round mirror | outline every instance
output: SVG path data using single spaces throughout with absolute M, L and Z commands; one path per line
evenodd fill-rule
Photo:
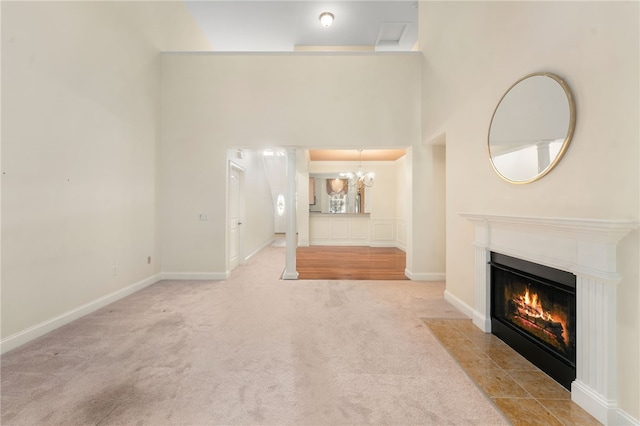
M 488 145 L 491 164 L 500 177 L 511 183 L 522 184 L 532 182 L 547 174 L 559 161 L 569 145 L 575 126 L 575 103 L 568 87 L 558 76 L 548 73 L 534 73 L 526 76 L 518 81 L 503 95 L 494 112 L 489 129 Z

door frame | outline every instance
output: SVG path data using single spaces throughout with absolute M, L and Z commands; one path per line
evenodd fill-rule
M 237 172 L 239 181 L 238 184 L 238 231 L 238 242 L 237 252 L 238 262 L 237 266 L 244 264 L 246 261 L 244 254 L 244 233 L 242 224 L 245 219 L 245 175 L 246 169 L 231 160 L 228 163 L 227 182 L 227 216 L 226 231 L 227 239 L 226 256 L 227 270 L 231 272 L 231 226 L 230 222 L 231 218 L 231 191 L 232 193 L 231 176 L 232 172 Z

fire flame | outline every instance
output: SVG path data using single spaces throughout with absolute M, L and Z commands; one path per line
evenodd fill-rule
M 554 319 L 553 318 L 550 311 L 545 311 L 542 306 L 537 293 L 534 293 L 530 296 L 529 290 L 527 289 L 522 299 L 523 302 L 527 308 L 527 312 L 531 315 L 550 321 Z
M 562 335 L 567 343 L 569 340 L 566 319 L 560 316 L 552 314 L 552 312 L 544 309 L 537 293 L 530 292 L 528 287 L 523 294 L 515 297 L 519 302 L 519 310 L 520 310 L 529 317 L 538 318 L 548 321 L 559 323 L 562 325 Z

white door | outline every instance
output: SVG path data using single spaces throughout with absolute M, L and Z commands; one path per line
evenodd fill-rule
M 231 271 L 241 263 L 242 249 L 241 239 L 242 211 L 242 171 L 236 167 L 231 166 L 229 180 L 229 262 Z

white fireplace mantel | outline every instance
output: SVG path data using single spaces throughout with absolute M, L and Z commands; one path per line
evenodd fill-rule
M 618 423 L 616 376 L 616 287 L 621 278 L 617 270 L 617 243 L 640 224 L 635 221 L 552 218 L 542 218 L 459 213 L 475 225 L 475 305 L 473 309 L 473 323 L 486 332 L 491 332 L 490 305 L 490 280 L 488 262 L 492 251 L 573 273 L 576 277 L 576 378 L 571 387 L 572 399 L 605 425 Z

